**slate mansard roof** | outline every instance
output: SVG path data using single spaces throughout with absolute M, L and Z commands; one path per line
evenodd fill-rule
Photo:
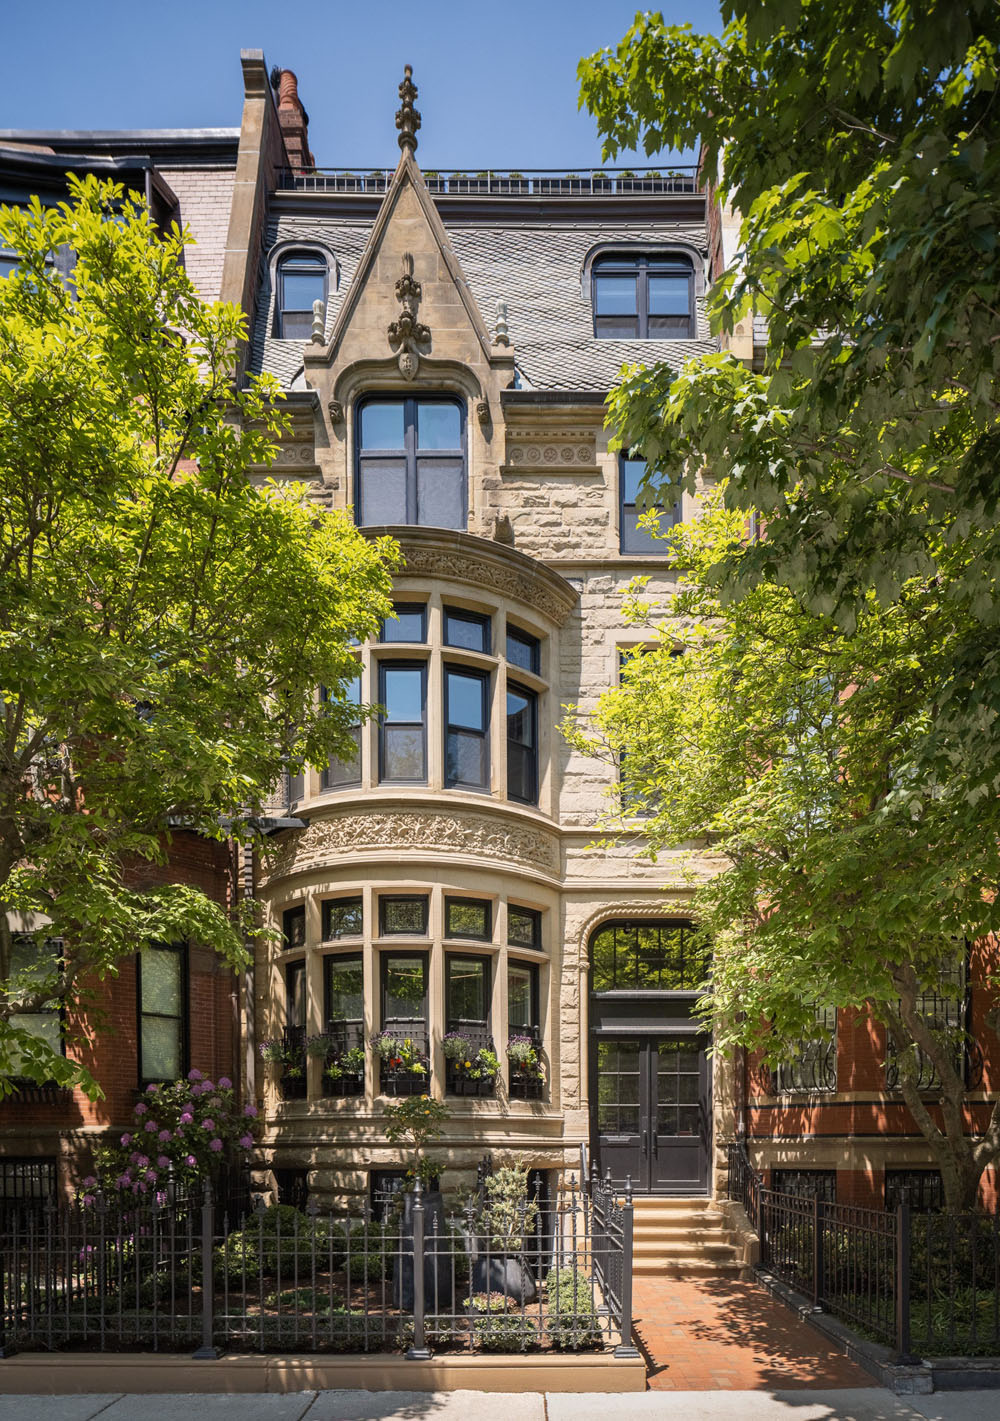
M 708 332 L 700 297 L 698 303 L 698 340 L 619 340 L 594 338 L 589 283 L 582 283 L 585 260 L 595 249 L 661 246 L 677 243 L 704 256 L 707 250 L 704 222 L 615 220 L 613 213 L 571 221 L 490 220 L 486 214 L 476 220 L 454 220 L 442 211 L 445 228 L 462 271 L 488 329 L 494 326 L 498 298 L 507 301 L 509 331 L 521 384 L 533 389 L 606 391 L 616 382 L 622 364 L 665 360 L 679 368 L 687 359 L 718 348 Z M 327 337 L 354 278 L 374 220 L 314 213 L 309 215 L 272 214 L 264 236 L 260 276 L 262 286 L 253 333 L 250 369 L 273 373 L 286 388 L 301 380 L 303 342 L 275 339 L 270 253 L 287 243 L 318 244 L 335 258 L 339 283 L 331 277 L 326 326 Z

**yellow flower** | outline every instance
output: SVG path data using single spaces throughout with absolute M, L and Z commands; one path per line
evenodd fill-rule
M 471 1062 L 469 1060 L 465 1060 L 464 1065 L 467 1069 L 471 1066 Z

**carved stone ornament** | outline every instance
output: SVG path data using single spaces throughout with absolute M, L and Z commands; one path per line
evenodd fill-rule
M 408 252 L 403 254 L 403 275 L 395 282 L 395 294 L 402 307 L 399 317 L 390 323 L 387 329 L 388 340 L 391 348 L 398 352 L 397 363 L 404 378 L 410 380 L 414 378 L 419 367 L 420 353 L 419 346 L 427 346 L 430 341 L 430 328 L 417 320 L 417 311 L 422 295 L 421 283 L 414 278 L 414 264 L 412 254 Z
M 344 410 L 343 405 L 339 400 L 331 399 L 328 403 L 328 410 L 331 422 L 334 427 L 341 425 L 344 421 Z
M 417 86 L 412 82 L 412 66 L 406 65 L 404 69 L 404 78 L 397 88 L 401 105 L 395 116 L 395 122 L 398 132 L 398 142 L 401 150 L 409 149 L 412 153 L 416 151 L 417 145 L 416 131 L 421 127 L 421 116 L 414 106 L 414 102 L 418 96 Z
M 487 401 L 483 400 L 476 403 L 476 412 L 479 424 L 484 427 L 488 425 L 490 421 L 490 408 Z
M 493 344 L 509 346 L 510 342 L 508 324 L 508 306 L 506 301 L 499 298 L 496 302 L 496 317 L 494 325 Z
M 519 864 L 529 869 L 552 873 L 558 871 L 559 851 L 556 836 L 540 828 L 479 814 L 456 811 L 447 814 L 414 810 L 401 810 L 382 813 L 350 812 L 321 820 L 314 818 L 306 830 L 291 836 L 265 868 L 267 880 L 272 882 L 291 873 L 315 870 L 341 860 L 346 853 L 424 849 L 433 852 L 453 852 L 480 857 L 491 864 L 498 859 Z
M 503 561 L 415 546 L 407 542 L 404 548 L 406 574 L 434 580 L 445 579 L 483 588 L 532 608 L 551 619 L 557 626 L 562 624 L 575 602 L 575 596 L 560 596 L 548 590 L 540 580 Z

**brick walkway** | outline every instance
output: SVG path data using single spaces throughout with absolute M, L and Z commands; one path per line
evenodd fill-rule
M 866 1372 L 826 1344 L 820 1335 L 753 1282 L 736 1280 L 724 1275 L 689 1275 L 670 1278 L 635 1278 L 633 1311 L 638 1344 L 647 1360 L 649 1389 L 678 1391 L 871 1387 L 874 1383 Z

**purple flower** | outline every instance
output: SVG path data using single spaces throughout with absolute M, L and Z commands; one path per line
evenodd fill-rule
M 144 1131 L 147 1133 L 155 1133 L 157 1130 L 157 1122 L 151 1119 L 144 1124 Z
M 185 1125 L 193 1123 L 194 1116 L 189 1111 L 185 1111 L 179 1118 L 179 1123 Z
M 188 1166 L 192 1167 L 196 1166 L 197 1162 L 195 1156 L 190 1154 L 186 1156 L 185 1162 Z
M 171 1131 L 168 1129 L 161 1129 L 158 1134 L 158 1138 L 159 1142 L 164 1143 L 168 1141 L 172 1138 Z
M 149 1158 L 144 1155 L 139 1155 L 135 1161 L 138 1167 L 145 1169 L 149 1164 Z
M 158 1191 L 155 1196 L 156 1204 L 163 1206 L 167 1201 L 167 1195 L 165 1191 Z
M 134 1115 L 141 1116 L 147 1113 L 148 1107 L 145 1103 L 141 1102 L 134 1107 Z
M 94 1196 L 88 1193 L 82 1196 L 82 1204 L 86 1206 L 94 1205 Z
M 157 1172 L 153 1169 L 149 1169 L 146 1182 L 149 1183 L 155 1183 L 157 1178 Z
M 146 1089 L 148 1094 L 154 1094 L 158 1091 L 159 1087 L 157 1083 L 150 1083 Z
M 245 1149 L 251 1149 L 254 1143 L 252 1135 L 247 1134 L 240 1138 L 239 1143 L 240 1146 Z
M 258 1111 L 255 1105 L 249 1104 L 244 1107 L 243 1115 L 249 1118 L 253 1118 L 258 1115 Z
M 123 1147 L 126 1147 L 132 1143 L 132 1135 L 127 1133 L 121 1136 L 120 1142 Z
M 211 1080 L 205 1079 L 202 1085 L 202 1089 L 203 1093 L 207 1093 L 213 1091 L 215 1088 Z
M 232 1082 L 227 1076 L 221 1076 L 218 1082 L 218 1089 L 232 1089 Z
M 159 1155 L 156 1162 L 158 1169 L 167 1169 L 170 1163 L 169 1158 L 164 1155 Z
M 216 1128 L 214 1120 L 210 1118 L 205 1118 L 202 1122 L 202 1128 L 206 1130 L 213 1130 Z
M 96 1187 L 98 1181 L 95 1176 L 89 1174 L 82 1182 L 82 1187 L 85 1189 L 90 1189 Z
M 140 1153 L 137 1151 L 133 1151 L 129 1156 L 130 1163 L 137 1163 L 140 1158 Z
M 188 1074 L 187 1078 L 189 1081 L 196 1082 L 203 1079 L 202 1073 L 196 1069 L 192 1069 Z
M 221 1139 L 216 1137 L 211 1140 L 209 1148 L 215 1152 L 221 1151 L 223 1147 L 223 1143 Z

